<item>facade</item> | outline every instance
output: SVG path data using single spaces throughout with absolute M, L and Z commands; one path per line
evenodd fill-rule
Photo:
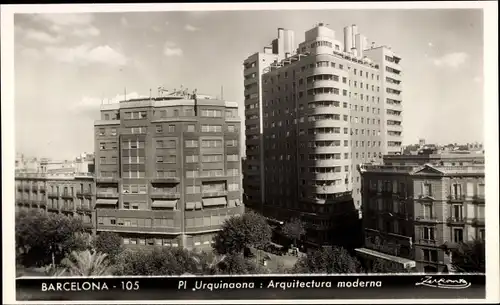
M 262 203 L 265 202 L 265 195 L 264 188 L 265 182 L 264 169 L 263 136 L 262 138 L 263 130 L 262 77 L 264 70 L 270 66 L 274 61 L 283 59 L 294 52 L 294 32 L 292 31 L 280 28 L 278 31 L 278 37 L 272 41 L 271 45 L 264 48 L 262 52 L 255 53 L 247 58 L 244 62 L 245 128 L 246 160 L 243 169 L 243 184 L 245 195 L 245 206 L 250 209 L 258 211 L 262 211 Z
M 61 174 L 39 173 L 30 173 L 20 172 L 15 174 L 16 200 L 16 211 L 31 209 L 37 209 L 53 213 L 60 213 L 82 219 L 83 223 L 90 229 L 95 228 L 95 216 L 93 210 L 95 203 L 95 196 L 94 192 L 95 188 L 94 177 L 89 173 L 67 173 Z
M 440 272 L 453 271 L 449 249 L 460 243 L 485 238 L 485 205 L 484 156 L 475 154 L 463 155 L 436 155 L 386 156 L 383 165 L 366 164 L 359 167 L 363 183 L 363 206 L 364 248 L 356 250 L 365 256 L 383 258 L 405 268 L 416 267 L 419 272 Z
M 343 221 L 348 213 L 359 213 L 361 203 L 360 176 L 356 169 L 357 164 L 380 160 L 382 155 L 400 152 L 401 125 L 397 135 L 388 134 L 388 124 L 392 122 L 386 114 L 394 103 L 385 92 L 387 58 L 388 50 L 381 58 L 374 48 L 368 49 L 366 37 L 358 33 L 356 25 L 344 28 L 344 45 L 336 37 L 335 32 L 324 25 L 320 24 L 305 33 L 305 38 L 293 53 L 276 59 L 263 69 L 261 79 L 255 81 L 257 93 L 246 96 L 246 127 L 248 175 L 245 172 L 245 193 L 250 195 L 254 191 L 253 182 L 263 189 L 261 211 L 265 216 L 282 221 L 292 217 L 301 217 L 310 227 L 306 236 L 317 244 L 331 243 L 332 231 L 338 230 L 339 216 Z M 258 151 L 257 157 L 252 161 L 254 151 Z M 254 205 L 253 200 L 244 203 Z M 261 145 L 253 141 L 262 140 Z M 260 182 L 257 174 L 260 170 Z
M 125 244 L 179 246 L 188 248 L 209 246 L 213 235 L 227 218 L 243 213 L 241 201 L 241 189 L 240 120 L 236 103 L 206 98 L 200 99 L 193 95 L 174 95 L 163 97 L 123 101 L 118 104 L 103 105 L 101 109 L 101 119 L 95 122 L 96 215 L 97 219 L 97 231 L 111 231 L 122 235 Z

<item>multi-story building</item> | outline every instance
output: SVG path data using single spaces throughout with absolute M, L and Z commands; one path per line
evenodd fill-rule
M 266 46 L 263 51 L 255 53 L 247 58 L 244 62 L 245 126 L 246 161 L 243 170 L 243 183 L 245 195 L 245 207 L 262 212 L 262 203 L 266 201 L 265 198 L 264 185 L 265 187 L 263 140 L 262 136 L 263 132 L 262 75 L 265 69 L 277 60 L 281 60 L 294 52 L 294 31 L 278 28 L 278 38 L 274 39 L 270 46 Z
M 406 268 L 416 267 L 420 272 L 437 272 L 452 271 L 450 249 L 459 243 L 485 238 L 485 205 L 484 156 L 476 154 L 462 155 L 449 154 L 445 155 L 434 154 L 434 155 L 385 156 L 383 165 L 363 164 L 359 168 L 362 175 L 363 205 L 364 248 L 356 249 L 362 254 L 371 258 L 376 257 L 385 259 Z
M 345 215 L 361 210 L 360 174 L 355 170 L 357 164 L 381 159 L 382 155 L 393 153 L 401 141 L 391 140 L 397 135 L 385 135 L 390 120 L 385 115 L 392 102 L 384 92 L 386 58 L 378 56 L 374 47 L 367 49 L 367 39 L 358 33 L 355 25 L 344 28 L 344 45 L 335 37 L 335 32 L 324 25 L 320 24 L 305 33 L 305 37 L 294 53 L 286 54 L 284 58 L 277 57 L 263 69 L 261 78 L 254 81 L 256 87 L 255 96 L 246 95 L 247 154 L 248 171 L 245 175 L 246 180 L 255 172 L 254 183 L 264 188 L 261 198 L 263 215 L 283 221 L 291 217 L 301 217 L 310 227 L 306 236 L 317 244 L 329 243 L 340 219 L 350 219 Z M 254 189 L 248 179 L 245 184 L 245 193 L 250 194 Z M 250 160 L 254 151 L 258 151 L 259 159 Z M 260 169 L 260 182 L 257 173 L 254 169 Z M 261 139 L 261 144 L 251 141 Z M 401 138 L 401 129 L 397 137 Z
M 75 217 L 82 219 L 83 223 L 90 229 L 95 227 L 95 216 L 93 210 L 95 203 L 95 197 L 94 193 L 95 187 L 94 178 L 91 173 L 62 173 L 57 174 L 45 173 L 32 173 L 20 172 L 15 174 L 16 200 L 16 211 L 31 209 L 37 209 L 53 213 L 59 213 Z
M 179 246 L 189 248 L 210 245 L 213 234 L 218 231 L 226 218 L 243 213 L 241 201 L 241 189 L 240 120 L 236 103 L 206 98 L 200 99 L 195 95 L 183 95 L 176 94 L 162 97 L 128 100 L 116 104 L 102 105 L 101 118 L 95 122 L 95 137 L 96 203 L 97 231 L 111 231 L 122 235 L 125 244 Z

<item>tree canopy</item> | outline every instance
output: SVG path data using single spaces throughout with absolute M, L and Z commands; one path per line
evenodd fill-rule
M 362 271 L 360 262 L 354 257 L 350 255 L 348 251 L 340 247 L 325 247 L 318 250 L 314 251 L 305 256 L 299 258 L 292 270 L 293 273 L 321 273 L 325 274 L 338 273 L 356 273 Z
M 485 242 L 480 240 L 476 240 L 471 242 L 459 244 L 457 248 L 451 250 L 452 258 L 452 264 L 455 269 L 459 272 L 475 273 L 477 272 L 481 273 L 485 273 Z
M 267 245 L 271 240 L 272 230 L 264 217 L 259 214 L 252 212 L 246 213 L 241 216 L 234 216 L 225 221 L 221 229 L 214 238 L 214 242 L 213 247 L 217 254 L 221 255 L 237 253 L 242 253 L 246 247 L 257 247 Z
M 97 252 L 101 252 L 107 254 L 109 260 L 113 262 L 116 258 L 123 250 L 122 238 L 115 233 L 111 232 L 100 232 L 97 236 L 94 241 L 94 247 Z
M 155 248 L 153 249 L 147 249 L 127 250 L 121 253 L 117 258 L 114 274 L 117 275 L 181 275 L 187 273 L 194 274 L 198 274 L 200 269 L 198 261 L 194 259 L 190 252 L 188 250 L 179 248 Z
M 296 218 L 295 218 L 287 222 L 286 222 L 282 229 L 283 234 L 288 238 L 292 240 L 294 243 L 302 237 L 306 232 L 303 224 L 300 219 Z
M 26 212 L 21 212 L 16 215 L 15 225 L 16 237 L 16 246 L 21 252 L 20 258 L 24 266 L 42 266 L 51 263 L 53 255 L 55 263 L 59 263 L 67 254 L 75 250 L 84 250 L 86 246 L 79 233 L 84 233 L 84 226 L 82 221 L 78 219 L 60 214 L 55 214 L 37 211 L 30 211 Z

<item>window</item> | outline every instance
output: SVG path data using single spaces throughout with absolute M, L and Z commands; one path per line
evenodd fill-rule
M 157 156 L 156 159 L 156 163 L 163 163 L 163 156 Z
M 187 132 L 195 132 L 195 126 L 194 124 L 191 124 L 187 125 Z
M 175 131 L 175 125 L 169 125 L 168 128 L 168 132 L 170 133 L 174 133 Z
M 459 243 L 463 242 L 463 229 L 461 228 L 454 228 L 453 231 L 453 239 L 455 243 Z
M 236 140 L 230 140 L 226 141 L 226 146 L 229 147 L 237 147 L 238 143 L 238 141 Z
M 124 202 L 123 205 L 123 209 L 130 209 L 130 203 L 128 202 Z
M 198 147 L 198 141 L 196 140 L 186 140 L 185 143 L 185 147 L 188 148 L 194 148 Z
M 202 140 L 202 147 L 205 148 L 218 148 L 222 147 L 222 141 L 220 140 Z
M 452 206 L 452 215 L 453 219 L 458 221 L 463 219 L 463 206 L 461 204 L 457 204 Z
M 478 184 L 477 189 L 477 196 L 480 197 L 484 197 L 485 193 L 485 184 Z
M 116 136 L 117 134 L 117 129 L 116 128 L 112 128 L 111 131 L 111 135 Z
M 461 184 L 453 184 L 452 189 L 452 195 L 453 199 L 460 199 L 462 195 L 462 188 Z
M 159 133 L 163 132 L 163 130 L 162 125 L 156 125 L 156 132 Z
M 422 250 L 423 254 L 423 260 L 426 261 L 433 262 L 437 262 L 438 260 L 438 254 L 437 250 L 424 249 Z
M 189 155 L 187 156 L 186 157 L 186 163 L 197 163 L 199 160 L 199 156 L 197 155 Z
M 427 240 L 435 240 L 434 229 L 435 228 L 429 227 L 423 227 L 422 230 L 422 239 Z
M 232 155 L 227 155 L 227 161 L 232 161 L 230 162 L 238 161 L 238 155 L 236 154 L 230 154 Z
M 100 136 L 104 136 L 105 134 L 105 129 L 101 128 L 100 130 L 99 128 L 99 134 Z
M 432 196 L 432 187 L 430 183 L 424 183 L 423 186 L 423 195 L 426 196 Z
M 432 209 L 432 205 L 430 204 L 422 204 L 422 211 L 424 219 L 429 219 L 433 217 Z

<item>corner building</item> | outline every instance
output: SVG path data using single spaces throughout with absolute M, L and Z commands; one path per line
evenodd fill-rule
M 195 95 L 169 95 L 171 96 L 123 101 L 118 104 L 103 105 L 101 109 L 101 120 L 95 121 L 96 202 L 97 231 L 112 231 L 121 235 L 125 245 L 156 245 L 191 248 L 210 246 L 213 236 L 227 218 L 244 213 L 241 201 L 241 159 L 239 146 L 240 126 L 236 103 L 206 98 L 200 99 Z
M 380 160 L 383 154 L 389 153 L 384 132 L 386 105 L 381 68 L 383 64 L 366 56 L 366 38 L 358 33 L 356 26 L 346 27 L 353 29 L 355 34 L 344 31 L 351 39 L 344 39 L 344 45 L 336 37 L 334 31 L 320 24 L 305 33 L 305 38 L 292 54 L 285 53 L 283 58 L 278 57 L 263 70 L 261 88 L 261 103 L 255 100 L 253 109 L 246 108 L 247 148 L 247 159 L 254 150 L 264 151 L 262 161 L 256 163 L 262 173 L 261 185 L 265 186 L 263 190 L 262 213 L 270 218 L 285 221 L 291 217 L 301 217 L 308 225 L 307 239 L 315 245 L 332 243 L 336 232 L 346 223 L 358 221 L 361 203 L 360 176 L 356 169 L 357 164 Z M 258 146 L 249 140 L 250 129 L 259 132 L 251 120 L 262 120 L 262 145 Z M 251 189 L 249 184 L 245 184 L 245 192 Z
M 414 156 L 385 156 L 383 165 L 366 164 L 359 167 L 363 177 L 363 206 L 364 248 L 355 249 L 362 255 L 369 259 L 380 258 L 387 260 L 402 268 L 415 268 L 420 272 L 442 272 L 453 271 L 451 264 L 452 258 L 449 250 L 461 243 L 475 240 L 485 240 L 485 199 L 484 156 L 477 154 L 460 155 L 446 154 L 433 154 Z

